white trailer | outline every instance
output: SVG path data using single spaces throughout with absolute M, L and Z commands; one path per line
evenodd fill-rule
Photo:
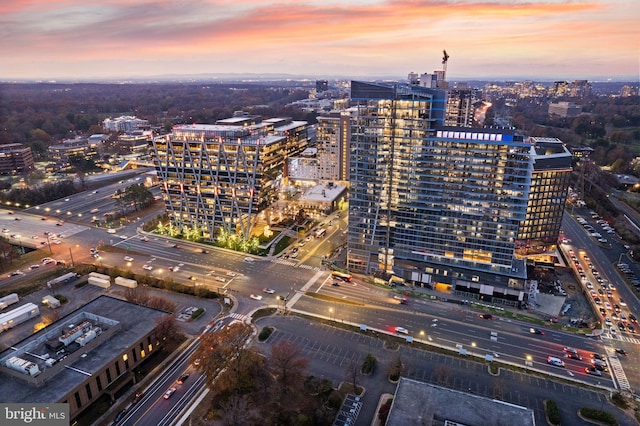
M 108 280 L 101 278 L 91 276 L 87 279 L 89 284 L 104 288 L 108 288 L 112 285 L 111 284 L 110 280 Z
M 19 300 L 17 293 L 12 293 L 4 297 L 0 298 L 0 310 L 4 309 L 12 304 L 17 303 Z
M 8 359 L 4 364 L 9 368 L 31 376 L 35 376 L 41 373 L 41 372 L 37 364 L 18 357 L 13 356 Z
M 2 332 L 12 328 L 26 321 L 39 315 L 40 314 L 38 306 L 32 303 L 28 303 L 21 306 L 4 314 L 0 314 L 0 332 Z
M 42 304 L 47 306 L 53 309 L 57 308 L 60 306 L 60 302 L 58 299 L 51 295 L 47 295 L 42 298 Z
M 47 287 L 52 288 L 60 284 L 66 283 L 67 282 L 78 277 L 78 274 L 71 272 L 68 273 L 47 282 Z
M 115 278 L 115 284 L 126 287 L 131 288 L 136 288 L 138 284 L 136 280 L 124 278 L 119 276 Z
M 97 273 L 98 272 L 92 272 L 88 274 L 90 275 L 88 276 L 93 277 L 100 278 L 109 281 L 111 281 L 111 277 L 109 275 Z

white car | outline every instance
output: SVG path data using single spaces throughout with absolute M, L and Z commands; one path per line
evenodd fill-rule
M 604 304 L 606 309 L 608 310 L 612 310 L 613 309 L 611 304 L 609 302 L 605 302 Z
M 271 288 L 263 288 L 263 290 L 262 291 L 269 294 L 274 294 L 275 292 L 275 290 Z
M 143 267 L 143 269 L 150 271 L 154 268 L 150 265 L 146 264 Z
M 131 262 L 135 260 L 133 258 L 129 256 L 125 256 L 124 259 L 126 261 Z
M 262 296 L 261 295 L 257 295 L 251 294 L 250 297 L 251 298 L 255 300 L 262 300 Z
M 119 238 L 125 240 L 129 238 L 125 235 L 120 235 Z
M 244 258 L 245 263 L 246 262 L 254 262 L 254 258 L 252 257 L 248 257 L 250 256 Z
M 215 279 L 216 281 L 223 282 L 223 283 L 227 281 L 226 280 L 224 277 L 218 276 Z
M 409 332 L 406 328 L 397 326 L 395 329 L 396 333 L 409 334 Z

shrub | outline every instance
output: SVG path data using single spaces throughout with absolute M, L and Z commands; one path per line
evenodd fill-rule
M 198 308 L 193 312 L 191 316 L 191 320 L 195 320 L 196 319 L 204 313 L 204 309 L 202 308 Z
M 361 371 L 364 374 L 369 374 L 374 370 L 376 363 L 376 359 L 373 355 L 369 353 L 366 357 L 364 361 L 362 366 Z
M 549 421 L 554 425 L 560 425 L 561 421 L 560 413 L 557 404 L 552 400 L 547 400 L 545 405 L 546 415 Z
M 273 330 L 273 328 L 271 327 L 263 327 L 258 337 L 261 342 L 266 340 L 272 334 Z
M 402 363 L 399 359 L 391 365 L 389 372 L 389 380 L 395 382 L 399 380 L 401 372 L 402 372 Z
M 61 304 L 67 303 L 68 301 L 68 299 L 63 295 L 58 294 L 58 295 L 53 296 L 58 300 L 59 300 Z
M 386 423 L 390 410 L 393 400 L 394 399 L 390 398 L 381 406 L 378 412 L 378 418 L 381 422 L 382 424 L 386 424 Z
M 581 408 L 579 411 L 581 416 L 588 419 L 597 421 L 607 425 L 614 426 L 618 426 L 619 424 L 613 415 L 607 412 L 602 411 L 597 409 L 589 408 Z

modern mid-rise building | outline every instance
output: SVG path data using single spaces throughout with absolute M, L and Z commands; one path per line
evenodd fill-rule
M 34 162 L 31 148 L 18 143 L 13 143 L 11 144 L 0 145 L 0 174 L 5 175 L 10 175 L 26 173 L 34 169 Z
M 103 121 L 103 127 L 106 132 L 132 132 L 138 130 L 150 129 L 149 121 L 145 120 L 132 116 L 121 116 L 116 118 L 108 118 Z
M 174 223 L 181 231 L 199 229 L 206 240 L 213 240 L 221 228 L 233 234 L 239 231 L 246 238 L 250 237 L 260 212 L 277 200 L 282 181 L 286 174 L 285 165 L 287 156 L 299 154 L 306 146 L 305 123 L 279 118 L 264 121 L 254 120 L 254 124 L 220 124 L 210 125 L 200 124 L 175 126 L 170 134 L 155 138 L 151 144 L 154 161 L 167 209 Z
M 327 182 L 348 182 L 349 176 L 349 147 L 351 136 L 351 118 L 353 111 L 349 110 L 343 111 L 334 111 L 317 116 L 318 125 L 316 136 L 316 144 L 318 151 L 318 176 L 319 180 Z
M 536 233 L 541 236 L 554 233 L 552 229 L 543 227 L 535 218 L 538 200 L 548 208 L 554 202 L 563 207 L 562 184 L 556 192 L 546 185 L 545 169 L 553 180 L 565 181 L 566 151 L 559 153 L 561 161 L 548 153 L 558 149 L 544 149 L 547 141 L 538 140 L 539 146 L 508 129 L 481 129 L 444 126 L 445 92 L 441 90 L 395 83 L 366 83 L 353 81 L 351 97 L 357 106 L 351 137 L 349 226 L 347 263 L 350 270 L 368 273 L 393 273 L 411 284 L 467 294 L 471 297 L 499 299 L 506 303 L 517 304 L 525 299 L 526 266 L 524 260 L 515 256 L 517 237 Z M 553 175 L 555 160 L 562 162 L 562 177 Z M 556 210 L 546 213 L 548 220 L 557 220 Z M 541 193 L 530 202 L 532 187 Z M 522 228 L 528 219 L 532 228 Z M 536 178 L 536 162 L 541 173 Z
M 533 166 L 529 199 L 527 209 L 526 218 L 518 233 L 517 242 L 518 254 L 524 255 L 545 252 L 553 248 L 557 243 L 569 187 L 573 156 L 563 142 L 557 138 L 531 137 L 526 140 L 532 147 Z

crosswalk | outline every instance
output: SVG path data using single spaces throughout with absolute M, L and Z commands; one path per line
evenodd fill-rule
M 248 316 L 234 312 L 228 315 L 230 318 L 244 322 Z
M 297 267 L 303 269 L 313 270 L 317 271 L 321 270 L 320 268 L 316 266 L 312 266 L 304 264 L 298 264 L 298 263 L 294 261 L 276 258 L 271 260 L 272 263 L 277 263 L 294 267 Z
M 621 341 L 634 344 L 640 344 L 640 339 L 638 338 L 633 337 L 629 337 L 625 335 L 615 335 L 615 336 L 609 333 L 605 333 L 601 335 L 603 339 L 605 339 Z

